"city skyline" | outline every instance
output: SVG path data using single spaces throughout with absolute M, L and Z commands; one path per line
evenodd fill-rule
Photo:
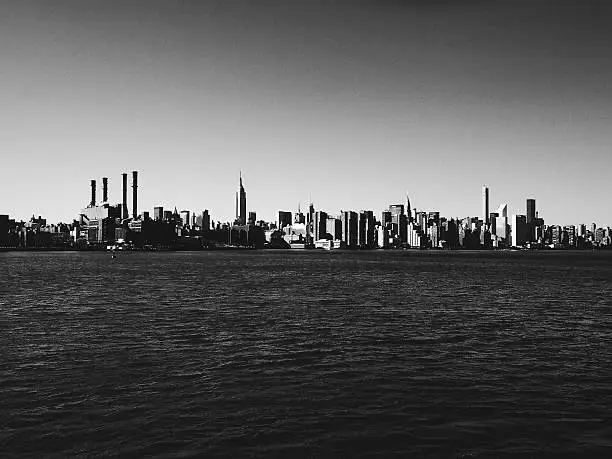
M 83 203 L 84 177 L 109 177 L 109 200 L 121 202 L 117 170 L 142 170 L 140 208 L 151 211 L 157 205 L 209 211 L 215 220 L 233 221 L 236 172 L 243 170 L 249 194 L 249 208 L 257 211 L 259 219 L 274 220 L 277 211 L 307 207 L 310 195 L 316 206 L 335 213 L 343 209 L 370 209 L 379 212 L 408 193 L 415 208 L 434 209 L 449 217 L 481 215 L 480 186 L 490 185 L 490 209 L 508 202 L 510 214 L 525 213 L 525 199 L 534 196 L 548 221 L 563 224 L 612 222 L 609 189 L 612 104 L 609 8 L 593 1 L 565 2 L 560 6 L 541 0 L 522 6 L 503 1 L 485 2 L 356 1 L 349 4 L 340 1 L 270 2 L 257 6 L 249 2 L 67 1 L 56 4 L 26 0 L 3 6 L 0 51 L 6 65 L 0 76 L 1 120 L 5 129 L 0 146 L 6 165 L 0 172 L 0 211 L 26 221 L 34 213 L 55 221 L 71 221 Z
M 88 204 L 84 204 L 80 207 L 90 207 L 106 203 L 120 206 L 123 218 L 136 218 L 144 213 L 152 215 L 159 209 L 181 208 L 181 212 L 194 212 L 194 215 L 205 211 L 211 215 L 211 220 L 222 223 L 247 224 L 247 214 L 257 212 L 258 220 L 276 223 L 279 212 L 288 212 L 292 214 L 297 214 L 302 204 L 301 200 L 294 209 L 276 208 L 271 218 L 262 218 L 257 209 L 247 206 L 246 191 L 243 182 L 242 171 L 239 171 L 238 191 L 235 191 L 234 217 L 226 219 L 215 217 L 206 206 L 194 207 L 184 206 L 179 203 L 166 204 L 158 202 L 149 208 L 144 208 L 139 205 L 140 192 L 134 191 L 140 187 L 140 180 L 139 171 L 131 171 L 132 180 L 129 186 L 127 181 L 128 173 L 122 173 L 121 201 L 113 199 L 109 191 L 109 177 L 100 177 L 100 179 L 90 179 L 90 198 Z M 404 205 L 400 200 L 389 199 L 375 209 L 368 209 L 362 206 L 351 208 L 330 209 L 324 205 L 315 205 L 315 208 L 335 217 L 347 211 L 373 211 L 375 215 L 385 213 L 389 207 L 401 207 L 408 216 L 413 211 L 436 212 L 447 219 L 478 218 L 488 225 L 489 221 L 488 215 L 492 212 L 494 207 L 490 205 L 490 187 L 482 184 L 481 191 L 481 211 L 466 215 L 439 212 L 438 207 L 425 208 L 413 207 L 410 203 L 410 193 L 406 193 Z M 503 213 L 509 218 L 514 215 L 525 216 L 528 222 L 533 221 L 536 215 L 540 213 L 540 204 L 536 210 L 535 204 L 538 198 L 526 196 L 523 200 L 523 206 L 509 211 L 507 202 L 500 202 L 496 212 L 500 214 L 500 209 L 504 209 Z M 79 211 L 76 209 L 74 218 L 65 220 L 57 220 L 36 212 L 24 212 L 27 216 L 23 218 L 4 212 L 16 221 L 27 221 L 32 217 L 43 217 L 50 222 L 61 223 L 70 223 L 74 220 L 78 220 Z M 547 220 L 551 224 L 564 226 L 568 225 L 593 224 L 603 227 L 611 226 L 609 222 L 593 219 L 579 222 L 554 222 Z M 131 204 L 128 204 L 128 187 L 132 190 Z M 317 204 L 311 200 L 303 203 L 310 205 Z M 119 196 L 119 191 L 114 193 Z

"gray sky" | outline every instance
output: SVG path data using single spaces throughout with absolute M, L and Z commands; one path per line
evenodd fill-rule
M 293 211 L 311 195 L 316 207 L 333 214 L 342 209 L 382 209 L 409 194 L 414 207 L 453 216 L 479 215 L 482 184 L 491 188 L 491 208 L 508 201 L 510 213 L 525 213 L 525 199 L 533 196 L 546 223 L 612 225 L 611 187 L 612 167 L 612 8 L 604 1 L 559 1 L 329 0 L 189 1 L 124 0 L 0 1 L 0 212 L 24 219 L 35 213 L 53 220 L 71 220 L 89 200 L 89 179 L 109 176 L 110 200 L 119 202 L 122 171 L 140 170 L 139 209 L 152 211 L 153 205 L 192 210 L 210 209 L 213 220 L 232 220 L 239 172 L 242 168 L 249 209 L 275 221 L 277 209 Z

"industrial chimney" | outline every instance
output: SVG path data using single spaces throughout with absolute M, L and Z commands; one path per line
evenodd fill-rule
M 91 198 L 90 207 L 94 207 L 96 204 L 96 182 L 95 180 L 91 180 Z
M 122 177 L 122 219 L 127 219 L 128 217 L 127 198 L 128 178 L 128 174 L 123 172 Z
M 107 177 L 103 177 L 102 179 L 103 187 L 103 201 L 104 203 L 108 202 L 108 179 Z
M 138 172 L 133 170 L 132 174 L 133 200 L 133 207 L 132 211 L 133 219 L 136 219 L 138 215 L 137 206 L 137 199 L 138 177 Z

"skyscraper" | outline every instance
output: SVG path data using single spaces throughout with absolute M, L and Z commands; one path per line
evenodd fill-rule
M 236 194 L 236 224 L 241 225 L 245 225 L 247 221 L 246 192 L 243 186 L 241 172 L 240 175 L 240 181 L 239 190 Z
M 292 212 L 280 211 L 278 213 L 278 229 L 282 230 L 284 228 L 291 225 L 292 223 Z
M 411 206 L 408 194 L 406 194 L 406 207 L 405 211 L 407 218 L 408 223 L 412 222 Z
M 489 188 L 485 185 L 482 189 L 482 219 L 485 225 L 487 225 L 490 223 L 489 206 Z
M 351 211 L 343 211 L 341 215 L 342 233 L 342 239 L 346 247 L 352 248 L 356 248 L 358 245 L 358 232 L 359 228 L 358 213 Z
M 527 199 L 526 202 L 526 223 L 528 224 L 532 224 L 535 222 L 536 216 L 536 203 L 535 199 Z

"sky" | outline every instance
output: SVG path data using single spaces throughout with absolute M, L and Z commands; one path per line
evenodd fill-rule
M 108 177 L 110 201 L 121 201 L 121 173 L 139 170 L 139 211 L 152 211 L 153 206 L 201 211 L 208 208 L 213 220 L 233 221 L 239 174 L 242 170 L 249 211 L 257 210 L 258 218 L 275 221 L 279 210 L 305 209 L 311 198 L 316 208 L 335 215 L 342 210 L 372 209 L 377 215 L 390 204 L 403 203 L 407 192 L 414 207 L 451 217 L 480 216 L 482 185 L 490 187 L 491 210 L 506 202 L 510 213 L 525 213 L 525 199 L 535 197 L 540 215 L 549 224 L 595 223 L 612 227 L 612 27 L 612 8 L 607 1 L 405 0 L 64 0 L 60 1 L 0 0 L 0 212 L 22 220 L 38 214 L 52 221 L 71 221 L 90 200 L 90 180 Z

